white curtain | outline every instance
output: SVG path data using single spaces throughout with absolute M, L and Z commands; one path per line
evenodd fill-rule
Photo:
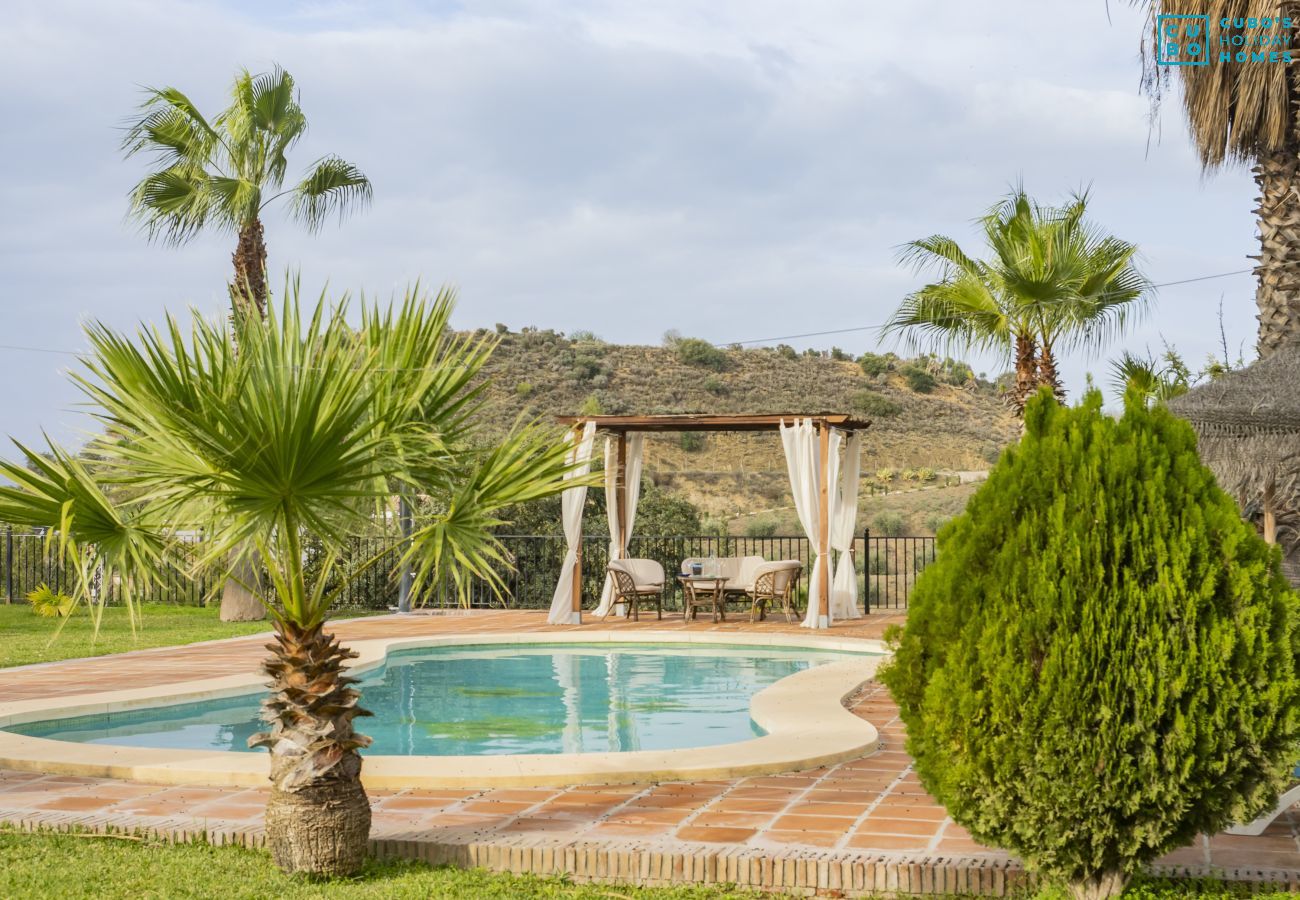
M 838 471 L 829 478 L 832 492 L 830 507 L 830 545 L 838 555 L 834 570 L 830 608 L 834 620 L 860 617 L 857 604 L 856 573 L 851 553 L 855 534 L 859 487 L 861 447 L 861 434 L 855 431 L 845 443 L 844 457 L 841 462 L 836 455 L 837 431 L 832 431 L 832 469 Z
M 580 624 L 580 613 L 573 610 L 574 569 L 576 565 L 578 547 L 582 531 L 582 516 L 587 490 L 585 485 L 566 489 L 562 495 L 562 521 L 567 549 L 548 617 L 548 624 Z M 595 422 L 586 422 L 580 439 L 575 439 L 575 434 L 571 430 L 568 439 L 573 445 L 569 455 L 570 461 L 580 465 L 565 475 L 566 480 L 588 475 L 596 426 Z
M 618 541 L 619 519 L 619 501 L 617 487 L 617 446 L 613 439 L 607 437 L 605 451 L 605 484 L 610 542 L 608 550 L 608 560 L 624 558 L 622 544 L 631 539 L 639 498 L 642 464 L 643 434 L 634 433 L 626 436 L 626 469 L 625 478 L 627 498 L 626 533 L 624 542 Z M 607 574 L 602 591 L 601 600 L 595 614 L 608 615 L 614 596 L 613 577 Z M 613 604 L 615 614 L 619 616 L 627 615 L 624 604 Z
M 820 492 L 818 446 L 817 434 L 810 419 L 801 419 L 788 426 L 782 421 L 780 429 L 797 515 L 813 549 L 814 563 L 808 579 L 808 609 L 802 627 L 821 628 L 830 626 L 830 617 L 823 619 L 820 615 L 819 591 L 822 566 L 826 564 L 821 557 L 818 536 L 820 509 Z

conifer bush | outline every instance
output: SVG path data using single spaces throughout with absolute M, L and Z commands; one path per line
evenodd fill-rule
M 908 620 L 883 678 L 900 706 L 917 772 L 925 786 L 978 841 L 1010 850 L 1043 877 L 1066 882 L 1079 898 L 1115 894 L 1142 865 L 1206 833 L 1249 819 L 1274 803 L 1298 754 L 1300 679 L 1297 674 L 1297 599 L 1280 574 L 1278 553 L 1259 538 L 1198 458 L 1193 430 L 1166 410 L 1131 402 L 1119 419 L 1102 414 L 1100 393 L 1092 390 L 1078 408 L 1061 408 L 1044 392 L 1027 408 L 1022 444 L 1007 450 L 965 512 L 941 529 L 939 554 L 912 590 Z

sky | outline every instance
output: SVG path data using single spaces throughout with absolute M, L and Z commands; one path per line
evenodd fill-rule
M 897 264 L 899 244 L 938 232 L 979 248 L 971 223 L 1017 182 L 1048 203 L 1087 187 L 1094 222 L 1140 247 L 1143 268 L 1157 284 L 1248 269 L 1255 249 L 1254 185 L 1243 167 L 1202 174 L 1175 99 L 1156 116 L 1140 88 L 1143 14 L 1123 0 L 946 0 L 885 5 L 854 0 L 467 0 L 463 2 L 162 2 L 158 0 L 8 0 L 0 42 L 0 164 L 0 380 L 5 396 L 0 431 L 30 442 L 43 431 L 73 444 L 90 426 L 67 374 L 76 357 L 16 348 L 77 352 L 90 319 L 125 329 L 193 308 L 215 316 L 225 311 L 233 235 L 207 234 L 180 248 L 150 243 L 125 217 L 127 192 L 146 170 L 146 160 L 121 158 L 121 125 L 141 101 L 141 86 L 176 86 L 215 115 L 238 68 L 285 67 L 296 78 L 312 129 L 294 152 L 291 173 L 332 152 L 360 166 L 374 182 L 373 206 L 312 236 L 276 209 L 265 217 L 272 285 L 297 272 L 307 292 L 387 298 L 415 282 L 458 289 L 457 326 L 589 330 L 612 342 L 658 344 L 667 329 L 723 344 L 853 327 L 865 330 L 786 343 L 861 352 L 898 348 L 874 329 L 925 276 Z M 1251 274 L 1162 288 L 1146 318 L 1100 356 L 1069 355 L 1063 366 L 1067 389 L 1077 397 L 1089 372 L 1108 384 L 1108 361 L 1124 349 L 1159 352 L 1167 341 L 1197 366 L 1220 347 L 1218 311 L 1221 301 L 1231 354 L 1252 356 L 1255 325 Z M 976 368 L 995 374 L 1003 362 L 984 357 Z

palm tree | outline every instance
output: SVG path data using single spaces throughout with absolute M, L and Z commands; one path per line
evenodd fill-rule
M 372 192 L 370 181 L 357 167 L 332 155 L 316 161 L 297 184 L 283 188 L 288 168 L 287 154 L 306 132 L 308 121 L 299 105 L 293 77 L 277 66 L 272 72 L 254 75 L 242 69 L 232 84 L 230 105 L 209 122 L 185 94 L 173 87 L 149 90 L 138 117 L 130 122 L 122 145 L 126 155 L 151 154 L 158 168 L 145 176 L 131 192 L 129 216 L 141 222 L 150 238 L 181 245 L 208 228 L 237 234 L 230 291 L 234 315 L 265 315 L 267 298 L 266 251 L 261 215 L 270 204 L 282 198 L 287 201 L 292 215 L 314 232 L 334 213 L 341 218 L 355 207 L 369 202 Z
M 1202 15 L 1208 18 L 1208 47 L 1219 48 L 1224 33 L 1220 21 L 1248 16 L 1300 16 L 1294 3 L 1246 4 L 1236 0 L 1130 0 L 1148 9 L 1151 27 L 1144 42 L 1145 85 L 1157 105 L 1175 68 L 1182 86 L 1181 95 L 1191 135 L 1204 169 L 1208 172 L 1230 163 L 1251 163 L 1260 194 L 1257 210 L 1260 245 L 1257 267 L 1258 351 L 1261 360 L 1288 343 L 1300 342 L 1300 114 L 1300 84 L 1291 65 L 1213 61 L 1208 65 L 1156 66 L 1161 38 L 1156 29 L 1159 15 Z
M 1180 355 L 1168 347 L 1160 360 L 1150 355 L 1139 356 L 1127 351 L 1111 363 L 1112 383 L 1117 397 L 1121 402 L 1132 391 L 1147 405 L 1164 404 L 1174 398 L 1187 393 L 1193 385 L 1195 377 Z
M 100 324 L 87 328 L 91 351 L 75 381 L 97 409 L 104 434 L 93 441 L 93 469 L 56 446 L 49 457 L 23 449 L 31 470 L 19 463 L 0 463 L 12 486 L 0 487 L 0 515 L 10 522 L 54 528 L 68 560 L 81 567 L 77 597 L 83 600 L 91 580 L 80 548 L 96 545 L 101 562 L 131 590 L 176 561 L 180 529 L 206 529 L 200 563 L 227 574 L 254 553 L 269 575 L 270 588 L 260 595 L 272 620 L 275 640 L 264 666 L 273 688 L 262 709 L 270 730 L 249 742 L 270 750 L 272 790 L 266 814 L 267 837 L 277 864 L 289 871 L 336 874 L 354 871 L 364 859 L 371 812 L 359 777 L 367 738 L 354 729 L 360 695 L 342 668 L 353 655 L 326 628 L 336 586 L 359 573 L 339 571 L 347 536 L 386 520 L 393 494 L 419 491 L 431 511 L 414 531 L 401 563 L 414 565 L 416 589 L 448 575 L 466 598 L 471 574 L 499 586 L 508 563 L 493 530 L 506 506 L 556 494 L 566 486 L 565 442 L 552 429 L 518 424 L 503 437 L 484 435 L 481 373 L 496 338 L 457 335 L 448 328 L 453 299 L 445 292 L 431 302 L 414 291 L 395 307 L 363 309 L 358 330 L 322 299 L 304 318 L 292 290 L 279 315 L 229 325 L 195 318 L 188 331 L 170 317 L 162 329 L 141 329 L 134 342 Z M 309 539 L 320 551 L 303 552 Z
M 977 221 L 990 253 L 985 261 L 968 253 L 952 238 L 937 234 L 905 245 L 900 258 L 919 269 L 937 268 L 941 279 L 910 294 L 882 329 L 884 334 L 905 333 L 914 345 L 928 345 L 943 352 L 989 350 L 1007 355 L 1014 363 L 1015 381 L 1008 398 L 1019 416 L 1028 397 L 1045 384 L 1060 398 L 1063 394 L 1057 372 L 1057 352 L 1078 347 L 1095 350 L 1126 325 L 1130 311 L 1146 302 L 1151 286 L 1135 264 L 1136 246 L 1100 232 L 1086 221 L 1087 195 L 1075 195 L 1065 207 L 1053 208 L 1034 203 L 1020 187 Z

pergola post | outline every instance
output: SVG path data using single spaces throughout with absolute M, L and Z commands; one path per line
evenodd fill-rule
M 572 608 L 577 624 L 581 624 L 582 614 L 582 573 L 583 539 L 582 529 L 579 528 L 577 537 L 572 589 Z M 576 462 L 578 450 L 582 440 L 583 424 L 579 423 L 574 426 L 574 453 Z
M 618 434 L 617 447 L 617 455 L 615 479 L 615 491 L 617 499 L 618 515 L 618 529 L 617 542 L 621 556 L 625 558 L 627 554 L 627 499 L 628 495 L 626 474 L 627 470 L 627 433 L 621 430 Z
M 818 554 L 822 561 L 818 587 L 819 616 L 818 627 L 830 627 L 830 584 L 829 507 L 830 487 L 828 483 L 829 467 L 830 429 L 828 423 L 823 419 L 819 423 L 819 489 Z

